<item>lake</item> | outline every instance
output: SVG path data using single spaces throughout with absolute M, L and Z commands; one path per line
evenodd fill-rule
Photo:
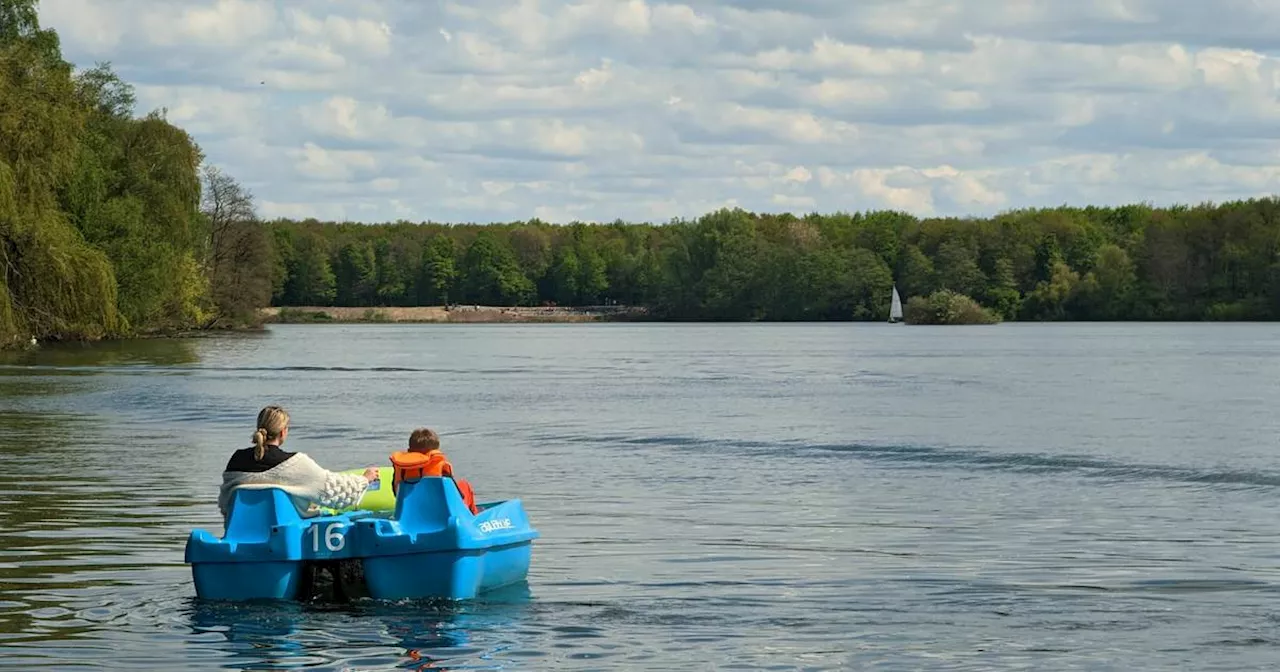
M 1235 670 L 1280 666 L 1280 325 L 1007 325 L 961 328 L 884 325 L 385 325 L 276 325 L 264 333 L 39 349 L 0 357 L 0 668 L 148 670 L 637 669 Z M 520 497 L 539 531 L 528 582 L 472 602 L 226 605 L 196 601 L 182 547 L 193 527 L 222 533 L 215 495 L 229 453 L 248 445 L 259 407 L 282 403 L 293 415 L 287 449 L 302 450 L 333 470 L 385 464 L 417 425 L 436 428 L 451 459 L 482 500 Z

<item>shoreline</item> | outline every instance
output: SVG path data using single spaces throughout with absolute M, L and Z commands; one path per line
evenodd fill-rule
M 551 307 L 518 307 L 467 305 L 449 306 L 379 307 L 339 307 L 309 306 L 269 307 L 260 309 L 259 314 L 265 323 L 274 324 L 429 323 L 568 323 L 633 321 L 649 319 L 648 309 L 630 306 Z
M 379 323 L 426 324 L 646 322 L 671 323 L 748 324 L 783 324 L 890 323 L 880 320 L 729 320 L 673 318 L 653 314 L 648 308 L 633 306 L 541 307 L 477 306 L 469 304 L 451 306 L 447 311 L 444 306 L 379 307 L 288 306 L 260 308 L 257 312 L 262 324 L 256 327 L 196 331 L 201 334 L 235 331 L 257 331 L 269 324 L 374 324 Z M 1072 320 L 1050 321 L 1028 320 L 1003 320 L 995 324 L 969 324 L 961 323 L 932 325 L 902 321 L 895 326 L 968 326 L 972 327 L 1031 324 L 1259 324 L 1280 322 L 1276 320 L 1209 319 L 1195 320 Z
M 82 345 L 170 339 L 210 338 L 225 335 L 263 334 L 270 324 L 534 324 L 610 323 L 807 324 L 889 323 L 880 321 L 840 320 L 799 321 L 753 320 L 707 320 L 671 318 L 653 314 L 647 308 L 630 306 L 548 307 L 465 306 L 452 306 L 447 310 L 442 306 L 390 307 L 334 307 L 330 306 L 268 307 L 257 309 L 257 323 L 221 327 L 167 329 L 89 339 L 50 337 L 32 344 L 20 339 L 0 344 L 0 353 L 15 353 L 56 345 Z M 1032 324 L 1043 325 L 1104 324 L 1113 325 L 1224 324 L 1274 324 L 1280 320 L 1220 320 L 1124 320 L 1002 321 L 995 325 L 973 324 L 926 325 L 903 322 L 891 326 L 931 326 L 938 327 L 1020 325 Z

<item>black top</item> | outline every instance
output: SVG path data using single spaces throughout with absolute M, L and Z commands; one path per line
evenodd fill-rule
M 295 453 L 283 451 L 279 446 L 267 445 L 262 460 L 256 460 L 254 456 L 255 448 L 251 447 L 235 451 L 227 463 L 225 471 L 258 473 L 266 471 L 284 462 L 293 457 Z

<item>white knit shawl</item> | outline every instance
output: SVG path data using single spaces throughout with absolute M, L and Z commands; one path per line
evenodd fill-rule
M 292 457 L 270 469 L 262 472 L 225 471 L 218 501 L 219 509 L 226 523 L 230 502 L 235 490 L 240 488 L 261 489 L 276 487 L 289 493 L 301 516 L 310 516 L 319 514 L 317 506 L 338 509 L 358 504 L 370 483 L 360 474 L 341 474 L 324 469 L 306 454 L 299 452 Z

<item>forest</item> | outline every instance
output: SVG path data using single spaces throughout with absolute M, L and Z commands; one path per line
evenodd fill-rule
M 259 219 L 250 190 L 206 160 L 194 137 L 165 119 L 164 109 L 136 115 L 134 90 L 105 63 L 79 70 L 63 59 L 57 33 L 38 24 L 35 0 L 0 0 L 0 348 L 41 340 L 87 340 L 259 325 L 263 306 L 405 306 L 467 304 L 494 306 L 636 306 L 656 320 L 795 321 L 886 320 L 894 285 L 907 302 L 907 322 L 944 323 L 1016 320 L 1272 320 L 1280 318 L 1280 199 L 1268 198 L 1176 206 L 1063 207 L 1007 211 L 990 217 L 919 217 L 895 211 L 794 215 L 725 210 L 663 223 L 552 224 L 535 220 L 489 224 L 321 222 Z
M 908 304 L 908 319 L 956 299 L 972 298 L 988 316 L 1002 320 L 1267 320 L 1280 318 L 1280 199 L 1264 198 L 1194 206 L 1065 207 L 1009 211 L 989 218 L 921 218 L 895 211 L 797 215 L 724 210 L 659 225 L 623 223 L 554 225 L 536 221 L 481 225 L 395 223 L 367 224 L 277 220 L 269 222 L 273 244 L 273 304 L 283 306 L 401 306 L 449 304 L 584 306 L 614 304 L 648 307 L 656 320 L 886 320 L 894 283 Z M 985 321 L 960 309 L 958 317 L 922 321 Z

